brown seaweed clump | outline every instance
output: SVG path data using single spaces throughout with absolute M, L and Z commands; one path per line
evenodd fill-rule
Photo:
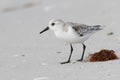
M 90 55 L 90 62 L 94 62 L 103 61 L 113 60 L 118 59 L 117 54 L 116 56 L 115 51 L 111 50 L 104 49 L 100 51 Z

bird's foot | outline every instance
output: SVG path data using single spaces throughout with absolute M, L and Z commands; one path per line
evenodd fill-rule
M 76 61 L 81 61 L 82 63 L 83 59 L 83 58 L 80 59 Z
M 67 62 L 62 62 L 59 64 L 66 64 L 71 62 L 69 61 L 65 61 Z

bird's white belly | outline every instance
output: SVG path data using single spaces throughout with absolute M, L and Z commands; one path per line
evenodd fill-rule
M 56 34 L 55 32 L 56 37 L 62 40 L 63 40 L 68 43 L 83 43 L 88 37 L 89 36 L 85 36 L 81 37 L 75 33 L 62 32 L 61 34 L 61 32 L 57 32 Z

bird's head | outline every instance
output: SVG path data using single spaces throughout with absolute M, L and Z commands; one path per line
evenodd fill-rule
M 40 32 L 40 34 L 41 34 L 46 31 L 50 29 L 54 31 L 54 32 L 60 30 L 62 30 L 65 24 L 64 21 L 63 21 L 59 19 L 53 19 L 51 20 L 50 20 L 48 25 L 45 29 Z

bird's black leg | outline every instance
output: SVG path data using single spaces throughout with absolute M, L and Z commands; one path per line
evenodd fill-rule
M 84 43 L 82 43 L 83 47 L 83 51 L 81 59 L 77 60 L 78 61 L 82 61 L 83 59 L 86 47 Z
M 69 63 L 72 55 L 73 49 L 72 44 L 70 44 L 71 49 L 68 61 L 64 62 L 61 62 L 61 64 L 64 64 Z

